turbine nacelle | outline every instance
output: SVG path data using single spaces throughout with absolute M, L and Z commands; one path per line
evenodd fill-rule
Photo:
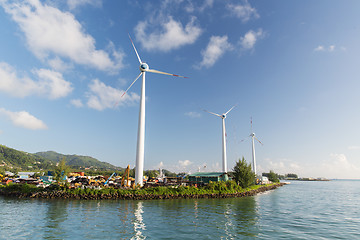
M 251 133 L 250 136 L 251 137 L 255 137 L 255 133 Z
M 141 72 L 145 72 L 149 70 L 149 68 L 148 64 L 144 63 L 141 63 L 140 67 L 139 68 Z
M 225 119 L 226 118 L 226 114 L 224 114 L 220 116 L 222 117 L 220 118 Z

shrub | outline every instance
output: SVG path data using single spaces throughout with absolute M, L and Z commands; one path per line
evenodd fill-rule
M 238 161 L 233 169 L 235 179 L 236 183 L 240 185 L 242 188 L 246 188 L 249 186 L 254 184 L 255 182 L 255 176 L 254 172 L 252 172 L 251 168 L 251 164 L 247 164 L 245 158 L 244 160 L 244 156 L 242 159 Z

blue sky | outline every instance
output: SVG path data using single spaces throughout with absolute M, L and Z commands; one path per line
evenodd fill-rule
M 88 155 L 118 166 L 135 165 L 135 160 L 140 88 L 140 81 L 136 82 L 125 97 L 119 98 L 139 73 L 139 64 L 128 36 L 130 33 L 142 60 L 148 63 L 150 68 L 190 77 L 186 79 L 150 73 L 146 74 L 146 118 L 145 169 L 155 169 L 161 166 L 172 171 L 196 171 L 200 167 L 208 171 L 221 171 L 221 119 L 207 113 L 203 109 L 221 114 L 237 104 L 226 118 L 228 167 L 232 169 L 236 160 L 243 156 L 251 162 L 250 118 L 253 117 L 253 130 L 264 145 L 256 145 L 257 167 L 260 172 L 272 170 L 282 174 L 294 172 L 304 177 L 360 178 L 360 144 L 359 77 L 360 1 L 325 1 L 234 1 L 207 0 L 201 1 L 176 0 L 170 1 L 109 1 L 93 0 L 41 1 L 0 1 L 0 143 L 30 153 L 51 150 L 67 154 Z

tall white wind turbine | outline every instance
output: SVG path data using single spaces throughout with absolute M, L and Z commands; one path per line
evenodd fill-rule
M 226 147 L 226 134 L 225 123 L 225 119 L 227 116 L 227 114 L 237 105 L 235 105 L 225 113 L 221 114 L 222 115 L 218 114 L 205 110 L 203 111 L 205 111 L 216 116 L 220 117 L 222 120 L 222 155 L 223 163 L 222 168 L 223 172 L 227 172 L 227 164 Z
M 149 72 L 167 75 L 186 78 L 186 77 L 159 71 L 158 70 L 150 69 L 147 63 L 143 62 L 140 57 L 129 34 L 129 37 L 140 64 L 140 73 L 123 94 L 123 97 L 131 87 L 138 79 L 142 74 L 142 82 L 140 102 L 139 118 L 138 129 L 137 148 L 136 159 L 135 184 L 138 185 L 143 186 L 143 180 L 144 158 L 144 153 L 145 131 L 145 72 Z
M 251 120 L 251 132 L 250 136 L 252 139 L 252 165 L 253 171 L 255 174 L 255 176 L 257 176 L 256 165 L 255 146 L 255 139 L 262 145 L 264 144 L 257 138 L 256 138 L 255 134 L 252 130 L 252 117 Z

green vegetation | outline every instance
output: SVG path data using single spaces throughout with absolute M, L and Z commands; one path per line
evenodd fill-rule
M 26 194 L 40 192 L 45 192 L 60 191 L 72 195 L 97 195 L 110 194 L 120 196 L 136 195 L 139 196 L 186 196 L 198 195 L 229 194 L 233 194 L 246 192 L 251 190 L 255 190 L 264 187 L 264 185 L 253 185 L 247 188 L 242 188 L 233 181 L 228 181 L 224 182 L 213 182 L 203 187 L 184 186 L 174 187 L 165 187 L 163 186 L 146 188 L 130 189 L 124 189 L 104 188 L 99 190 L 87 188 L 83 189 L 81 188 L 71 189 L 57 185 L 52 185 L 49 189 L 39 188 L 35 187 L 37 186 L 26 184 L 11 184 L 3 186 L 0 185 L 0 191 L 11 193 L 17 193 Z M 272 186 L 270 184 L 265 186 Z
M 73 171 L 91 171 L 95 174 L 92 175 L 100 175 L 99 172 L 111 172 L 110 174 L 115 171 L 124 171 L 124 169 L 105 162 L 101 162 L 94 158 L 85 156 L 73 155 L 65 155 L 57 153 L 52 151 L 46 152 L 41 152 L 34 154 L 29 153 L 17 150 L 7 147 L 3 145 L 0 145 L 0 173 L 4 173 L 5 171 L 9 171 L 15 173 L 22 171 L 33 171 L 37 172 L 41 171 L 45 172 L 48 170 L 53 170 L 57 163 L 61 161 L 65 157 L 66 164 Z
M 104 162 L 102 162 L 92 157 L 87 156 L 73 155 L 66 155 L 62 154 L 52 151 L 49 151 L 45 152 L 39 152 L 34 154 L 36 155 L 48 159 L 56 163 L 61 161 L 64 157 L 67 164 L 67 165 L 71 166 L 74 168 L 81 168 L 79 167 L 86 168 L 92 168 L 102 170 L 106 170 L 110 169 L 117 170 L 121 169 L 111 164 Z
M 298 175 L 293 173 L 287 173 L 289 174 L 285 174 L 285 178 L 288 179 L 298 179 Z
M 66 155 L 54 152 L 55 151 L 40 152 L 33 154 L 20 151 L 0 145 L 0 174 L 4 174 L 6 170 L 16 174 L 18 172 L 24 171 L 43 172 L 35 176 L 41 176 L 44 171 L 45 173 L 49 170 L 53 172 L 56 168 L 56 164 L 65 158 L 66 165 L 68 168 L 69 172 L 77 171 L 82 171 L 89 176 L 94 176 L 98 175 L 109 176 L 114 172 L 121 176 L 125 172 L 125 168 L 117 167 L 111 164 L 104 162 L 102 162 L 92 157 L 76 155 Z M 145 176 L 156 177 L 159 170 L 145 170 Z M 162 170 L 166 177 L 167 176 L 171 177 L 176 176 L 176 174 L 167 170 Z M 130 177 L 135 177 L 135 169 L 130 169 Z
M 39 188 L 34 185 L 26 184 L 17 184 L 11 183 L 7 185 L 0 185 L 0 190 L 6 192 L 26 193 L 33 193 L 41 191 L 42 189 Z
M 66 179 L 65 178 L 69 172 L 69 168 L 66 164 L 65 158 L 63 158 L 58 164 L 54 171 L 55 179 L 58 183 L 64 183 Z
M 18 172 L 21 171 L 34 171 L 42 169 L 49 169 L 53 168 L 54 164 L 51 160 L 49 160 L 37 155 L 24 152 L 9 148 L 3 145 L 0 145 L 0 162 L 1 170 L 4 171 Z
M 255 182 L 255 175 L 251 168 L 251 164 L 247 164 L 247 163 L 243 156 L 242 159 L 236 162 L 236 164 L 234 168 L 233 169 L 234 178 L 237 184 L 241 186 L 242 188 L 246 188 L 254 184 Z
M 275 183 L 280 182 L 279 177 L 279 175 L 277 174 L 272 170 L 271 169 L 269 173 L 264 173 L 261 175 L 268 177 L 268 178 L 270 181 Z
M 159 174 L 159 170 L 145 170 L 144 172 L 144 176 L 148 176 L 150 178 L 157 177 Z M 167 177 L 176 177 L 177 175 L 176 173 L 168 171 L 169 170 L 163 169 L 162 170 L 163 174 Z M 132 176 L 135 177 L 135 176 L 136 175 Z M 131 177 L 131 172 L 130 175 Z

